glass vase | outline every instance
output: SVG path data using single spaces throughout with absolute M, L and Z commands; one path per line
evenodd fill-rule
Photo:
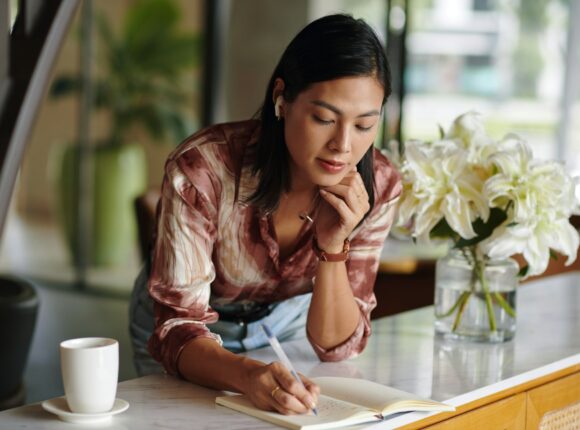
M 475 247 L 450 250 L 448 254 L 437 262 L 435 288 L 435 330 L 437 334 L 449 339 L 485 342 L 503 342 L 512 339 L 515 334 L 516 324 L 516 289 L 518 285 L 518 265 L 513 259 L 492 260 L 478 253 Z

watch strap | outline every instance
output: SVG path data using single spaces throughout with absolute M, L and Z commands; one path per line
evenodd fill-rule
M 343 262 L 347 260 L 349 256 L 350 244 L 349 240 L 345 238 L 343 249 L 340 253 L 328 253 L 319 247 L 316 236 L 313 237 L 312 245 L 314 252 L 321 261 L 328 262 Z

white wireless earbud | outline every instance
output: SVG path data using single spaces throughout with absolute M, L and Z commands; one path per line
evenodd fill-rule
M 275 115 L 278 120 L 281 118 L 281 111 L 280 113 L 281 106 L 283 102 L 283 98 L 282 96 L 278 96 L 276 99 L 274 107 Z

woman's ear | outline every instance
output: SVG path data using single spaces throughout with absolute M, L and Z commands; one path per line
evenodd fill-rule
M 283 115 L 283 109 L 284 99 L 283 95 L 285 86 L 284 81 L 280 78 L 276 78 L 274 85 L 273 91 L 274 113 L 278 121 Z
M 274 109 L 275 115 L 278 120 L 280 120 L 282 116 L 281 109 L 283 101 L 283 97 L 282 96 L 278 96 L 274 104 Z

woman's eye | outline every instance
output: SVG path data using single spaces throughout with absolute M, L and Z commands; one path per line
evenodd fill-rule
M 364 132 L 369 131 L 373 128 L 374 125 L 368 126 L 368 127 L 360 125 L 358 125 L 355 127 L 359 130 Z
M 335 122 L 332 120 L 326 120 L 317 116 L 318 115 L 313 115 L 314 120 L 319 123 L 325 125 L 329 125 L 333 123 Z

